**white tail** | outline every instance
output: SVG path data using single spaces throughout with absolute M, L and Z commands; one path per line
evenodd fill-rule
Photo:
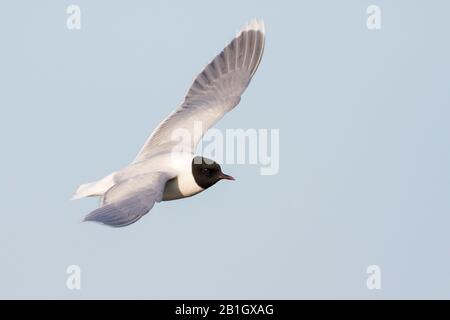
M 79 186 L 71 200 L 74 200 L 86 197 L 95 196 L 101 196 L 109 190 L 114 184 L 114 172 L 106 177 L 100 180 L 94 182 L 83 184 Z

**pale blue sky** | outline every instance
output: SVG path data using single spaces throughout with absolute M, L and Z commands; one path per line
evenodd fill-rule
M 0 103 L 2 110 L 0 125 L 1 159 L 0 298 L 446 298 L 450 298 L 450 142 L 450 43 L 449 1 L 224 1 L 29 1 L 4 1 L 0 6 Z M 180 102 L 194 75 L 253 17 L 265 18 L 267 33 L 266 49 L 261 66 L 238 107 L 219 123 L 219 128 L 275 128 L 280 130 L 280 174 L 262 177 L 255 165 L 225 165 L 223 170 L 238 178 L 234 183 L 220 183 L 194 198 L 159 204 L 139 222 L 127 228 L 115 229 L 79 222 L 82 216 L 97 206 L 95 199 L 68 201 L 78 184 L 102 177 L 130 162 L 154 127 Z M 83 27 L 78 31 L 67 31 L 65 9 L 70 3 L 81 6 Z M 366 266 L 377 263 L 382 269 L 382 290 L 370 292 L 366 287 Z M 366 7 L 375 3 L 382 8 L 382 28 L 378 32 L 366 29 Z M 82 271 L 82 290 L 73 292 L 66 288 L 66 266 L 78 264 Z

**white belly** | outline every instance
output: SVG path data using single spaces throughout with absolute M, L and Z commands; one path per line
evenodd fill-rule
M 166 183 L 163 195 L 163 201 L 183 198 L 192 196 L 204 190 L 204 189 L 197 185 L 192 173 L 192 165 L 193 155 L 189 153 L 167 153 L 152 158 L 146 161 L 132 165 L 119 172 L 121 179 L 127 179 L 138 174 L 157 171 L 168 172 L 175 174 L 177 176 Z

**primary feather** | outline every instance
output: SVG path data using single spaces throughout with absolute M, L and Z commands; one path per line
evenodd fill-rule
M 184 130 L 192 135 L 186 149 L 194 153 L 196 146 L 206 131 L 239 103 L 242 94 L 247 87 L 258 67 L 264 51 L 265 29 L 263 21 L 254 20 L 238 33 L 227 47 L 209 63 L 195 79 L 188 91 L 183 103 L 162 122 L 154 131 L 135 158 L 134 162 L 142 161 L 153 156 L 156 152 L 160 152 L 162 146 L 165 150 L 175 147 L 180 141 L 174 141 L 172 136 L 173 130 Z M 201 123 L 203 129 L 198 132 L 195 128 L 195 122 Z

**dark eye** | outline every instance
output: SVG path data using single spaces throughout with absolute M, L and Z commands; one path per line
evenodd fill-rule
M 202 172 L 208 174 L 206 173 L 210 173 L 210 170 L 208 168 L 204 168 L 203 167 Z

